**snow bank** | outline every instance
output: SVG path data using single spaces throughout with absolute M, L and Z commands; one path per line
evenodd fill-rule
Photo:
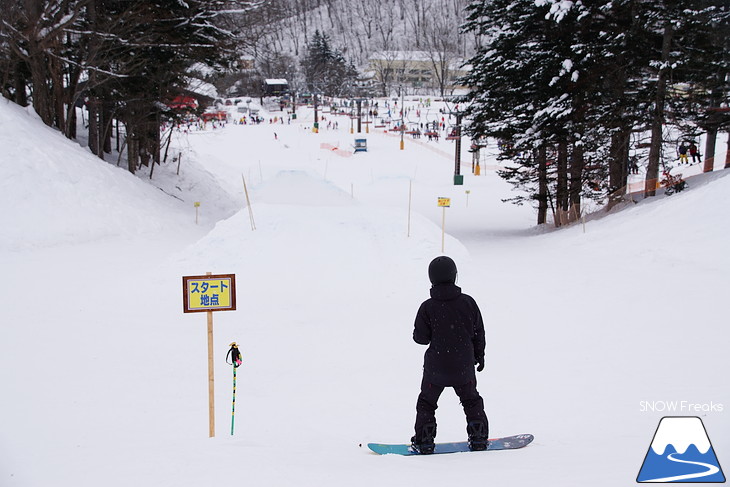
M 0 248 L 16 249 L 80 243 L 112 237 L 170 230 L 180 225 L 180 205 L 173 199 L 124 170 L 104 163 L 74 142 L 64 138 L 56 131 L 43 125 L 31 109 L 25 109 L 0 99 L 0 144 L 3 148 L 3 162 L 0 166 L 0 206 L 4 209 L 0 221 Z

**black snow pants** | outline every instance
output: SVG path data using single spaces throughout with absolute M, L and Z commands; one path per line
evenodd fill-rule
M 445 387 L 429 383 L 424 378 L 421 385 L 421 391 L 418 397 L 416 408 L 417 413 L 415 427 L 415 435 L 417 440 L 421 439 L 424 425 L 436 423 L 435 416 L 438 400 Z M 479 421 L 483 422 L 485 426 L 485 433 L 488 433 L 488 420 L 484 410 L 484 403 L 476 388 L 476 381 L 473 380 L 465 384 L 453 387 L 460 400 L 462 406 L 466 416 L 467 424 Z

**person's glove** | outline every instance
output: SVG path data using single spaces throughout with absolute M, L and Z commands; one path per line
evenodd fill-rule
M 477 366 L 476 370 L 477 372 L 481 372 L 484 368 L 484 359 L 482 356 L 481 358 L 477 358 L 475 361 L 475 365 Z

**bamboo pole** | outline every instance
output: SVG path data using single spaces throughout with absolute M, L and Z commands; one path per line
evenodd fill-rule
M 215 437 L 215 417 L 214 394 L 214 367 L 213 354 L 214 350 L 213 339 L 213 311 L 206 311 L 207 317 L 208 367 L 208 385 L 209 407 L 209 437 Z M 206 275 L 211 275 L 211 272 L 207 272 Z
M 247 206 L 249 214 L 251 227 L 252 231 L 257 229 L 256 228 L 255 223 L 252 211 L 249 195 L 246 183 L 245 178 L 242 173 L 242 178 Z
M 444 253 L 445 245 L 445 222 L 446 208 L 445 206 L 441 209 L 443 210 L 442 215 L 442 241 L 441 252 Z
M 408 206 L 408 210 L 407 231 L 407 237 L 410 237 L 411 220 L 412 192 L 412 180 L 409 180 L 409 187 Z

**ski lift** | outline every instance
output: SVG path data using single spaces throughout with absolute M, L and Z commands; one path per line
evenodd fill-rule
M 470 151 L 471 152 L 477 152 L 487 147 L 488 146 L 487 139 L 484 137 L 480 137 L 476 139 L 473 139 L 471 144 Z
M 385 119 L 381 118 L 374 126 L 376 128 L 384 128 L 390 123 L 389 119 L 387 122 Z
M 429 140 L 434 139 L 436 139 L 438 142 L 439 136 L 439 135 L 438 131 L 432 130 L 426 130 L 423 135 L 427 137 Z
M 447 138 L 446 136 L 446 140 L 457 140 L 461 138 L 460 133 L 460 127 L 456 125 L 451 125 L 449 129 L 449 132 Z

